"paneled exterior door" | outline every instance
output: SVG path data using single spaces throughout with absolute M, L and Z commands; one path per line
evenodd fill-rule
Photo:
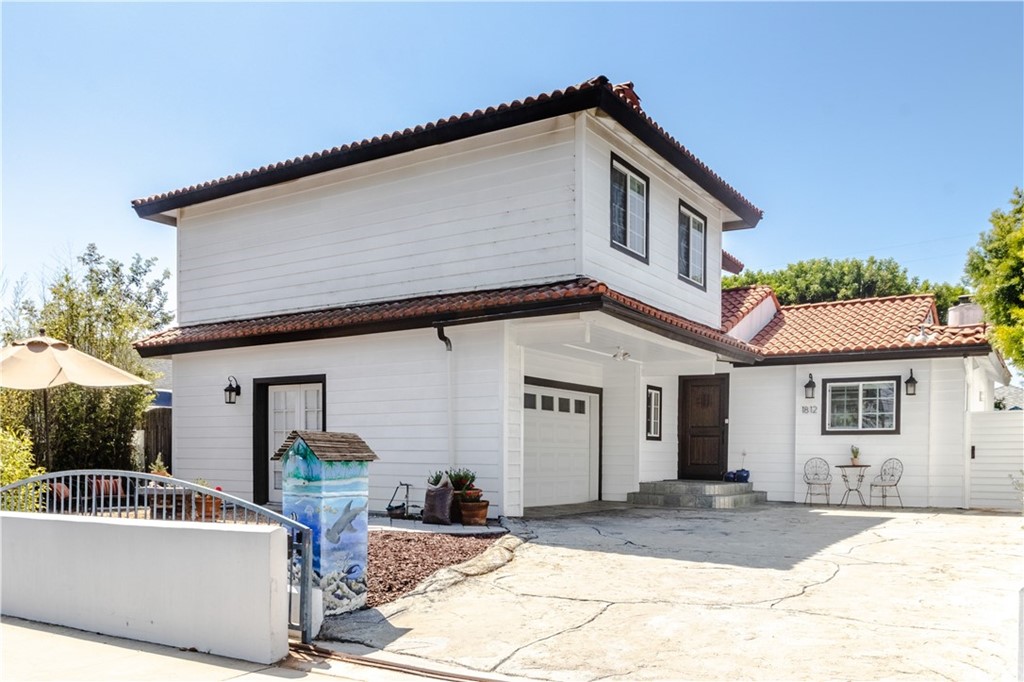
M 282 499 L 282 478 L 281 459 L 273 460 L 269 459 L 293 430 L 321 431 L 323 427 L 321 384 L 271 385 L 268 390 L 269 423 L 268 444 L 268 501 L 280 503 Z
M 728 375 L 712 375 L 714 376 L 679 377 L 679 424 L 678 475 L 680 479 L 721 480 L 727 468 L 728 406 Z

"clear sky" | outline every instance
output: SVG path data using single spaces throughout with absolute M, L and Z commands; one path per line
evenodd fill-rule
M 753 269 L 775 268 L 809 257 L 894 257 L 918 277 L 954 282 L 993 209 L 1006 207 L 1014 186 L 1024 184 L 1024 3 L 446 4 L 4 4 L 2 8 L 2 274 L 10 282 L 26 274 L 32 282 L 94 241 L 102 254 L 126 261 L 137 252 L 174 270 L 174 228 L 135 218 L 130 200 L 459 113 L 561 88 L 603 73 L 614 82 L 632 80 L 648 114 L 766 213 L 757 229 L 727 234 L 726 248 Z

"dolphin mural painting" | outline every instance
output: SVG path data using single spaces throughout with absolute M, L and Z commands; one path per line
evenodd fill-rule
M 333 544 L 337 544 L 340 541 L 342 533 L 346 531 L 353 523 L 356 518 L 366 509 L 367 505 L 364 504 L 354 509 L 352 507 L 352 501 L 350 500 L 340 516 L 325 533 L 324 537 Z

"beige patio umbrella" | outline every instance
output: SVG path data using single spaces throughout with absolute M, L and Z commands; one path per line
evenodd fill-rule
M 11 345 L 0 350 L 0 386 L 15 389 L 43 391 L 44 425 L 48 430 L 48 399 L 47 388 L 69 383 L 90 387 L 116 387 L 149 384 L 149 382 L 85 353 L 76 350 L 67 343 L 44 335 L 42 329 L 39 336 L 16 341 Z M 52 454 L 49 450 L 49 436 L 45 433 L 48 467 L 52 468 Z

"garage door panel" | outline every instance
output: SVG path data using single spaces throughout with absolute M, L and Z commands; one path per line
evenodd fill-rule
M 535 405 L 524 410 L 524 503 L 527 507 L 582 502 L 596 498 L 597 456 L 596 422 L 598 396 L 586 393 L 526 385 L 526 393 L 535 395 L 534 399 L 527 399 L 526 405 Z

